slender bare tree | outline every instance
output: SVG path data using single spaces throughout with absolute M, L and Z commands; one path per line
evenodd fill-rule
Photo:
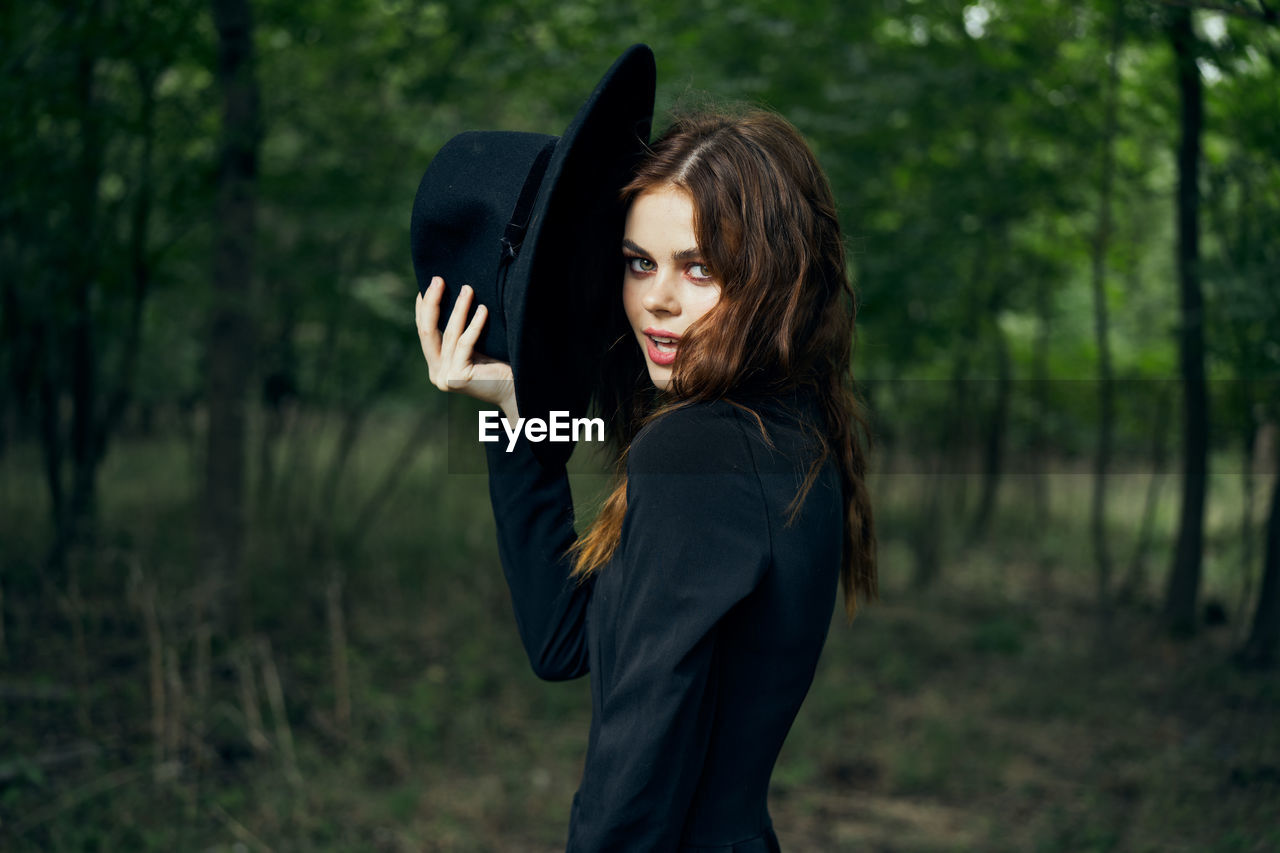
M 1181 134 L 1178 152 L 1177 235 L 1176 263 L 1180 300 L 1179 356 L 1183 392 L 1183 485 L 1178 537 L 1166 592 L 1165 615 L 1171 629 L 1178 634 L 1194 631 L 1201 574 L 1208 453 L 1208 405 L 1204 360 L 1204 309 L 1199 267 L 1199 174 L 1204 111 L 1203 85 L 1197 61 L 1198 47 L 1190 8 L 1176 7 L 1170 10 L 1170 41 L 1175 54 L 1181 105 Z
M 253 21 L 249 0 L 212 0 L 212 12 L 218 35 L 217 77 L 222 95 L 222 126 L 219 147 L 213 263 L 213 296 L 208 331 L 207 372 L 208 433 L 206 447 L 203 534 L 207 578 L 220 589 L 231 589 L 230 611 L 236 615 L 241 633 L 246 635 L 251 623 L 247 600 L 243 598 L 242 567 L 246 520 L 244 511 L 245 485 L 247 392 L 253 361 L 254 331 L 251 303 L 256 225 L 256 186 L 261 126 L 259 92 L 254 70 Z

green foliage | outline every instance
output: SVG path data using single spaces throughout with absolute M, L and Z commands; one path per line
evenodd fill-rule
M 928 379 L 995 378 L 1006 350 L 1012 379 L 1023 380 L 1011 410 L 1010 447 L 1026 445 L 1057 419 L 1054 443 L 1090 441 L 1089 416 L 1073 418 L 1073 400 L 1037 401 L 1036 384 L 1091 379 L 1096 371 L 1087 270 L 1097 191 L 1102 78 L 1112 27 L 1120 27 L 1118 171 L 1109 276 L 1116 375 L 1130 380 L 1173 377 L 1171 269 L 1174 100 L 1159 8 L 1145 3 L 1026 4 L 877 2 L 868 4 L 658 3 L 641 10 L 592 0 L 498 4 L 367 2 L 255 5 L 257 62 L 265 115 L 260 185 L 255 383 L 267 398 L 349 408 L 407 390 L 407 371 L 416 361 L 407 308 L 414 285 L 405 250 L 406 219 L 416 181 L 436 148 L 462 129 L 502 127 L 554 132 L 568 121 L 591 79 L 628 40 L 650 41 L 660 58 L 660 106 L 689 101 L 690 89 L 767 104 L 796 121 L 821 156 L 840 203 L 862 300 L 860 375 Z M 201 394 L 211 184 L 219 108 L 211 71 L 213 31 L 204 7 L 189 0 L 143 16 L 127 4 L 63 14 L 44 3 L 26 4 L 6 19 L 15 57 L 4 80 L 7 95 L 6 267 L 20 272 L 2 309 L 11 327 L 60 334 L 73 315 L 61 296 L 79 245 L 87 246 L 101 373 L 124 384 L 147 411 L 190 406 Z M 1208 177 L 1207 258 L 1216 377 L 1267 376 L 1277 370 L 1273 227 L 1279 210 L 1274 143 L 1276 34 L 1263 26 L 1212 16 Z M 152 210 L 142 246 L 154 282 L 144 305 L 140 354 L 132 379 L 120 372 L 131 301 L 134 213 L 144 201 Z M 65 375 L 64 356 L 35 357 L 40 335 L 23 331 L 0 354 L 14 380 L 5 396 L 29 411 L 41 372 Z M 81 130 L 98 128 L 103 160 L 93 186 L 80 185 Z M 932 424 L 930 393 L 894 400 L 894 422 Z M 71 232 L 75 199 L 88 191 L 96 202 L 94 239 L 85 244 Z M 89 113 L 75 97 L 75 61 L 93 62 L 95 87 Z M 1143 414 L 1121 412 L 1121 445 L 1140 446 L 1146 433 Z M 981 419 L 993 401 L 978 399 L 970 407 L 945 403 L 960 418 Z M 915 444 L 935 441 L 924 432 L 900 437 Z

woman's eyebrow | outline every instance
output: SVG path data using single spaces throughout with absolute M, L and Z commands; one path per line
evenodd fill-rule
M 692 260 L 701 260 L 702 254 L 699 248 L 694 247 L 679 251 L 673 254 L 672 259 L 676 262 L 682 262 Z M 647 257 L 653 257 L 651 253 L 641 247 L 630 239 L 624 238 L 622 242 L 623 248 Z

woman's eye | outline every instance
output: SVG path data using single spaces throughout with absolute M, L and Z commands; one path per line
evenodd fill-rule
M 631 272 L 640 274 L 652 272 L 656 267 L 653 261 L 647 258 L 631 256 L 627 258 L 627 263 L 628 267 Z
M 691 278 L 698 281 L 708 281 L 712 279 L 712 273 L 707 265 L 703 263 L 692 263 L 688 268 L 688 273 Z

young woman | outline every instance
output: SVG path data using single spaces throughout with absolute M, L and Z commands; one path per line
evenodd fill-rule
M 768 112 L 680 117 L 654 145 L 623 192 L 629 203 L 615 281 L 629 334 L 614 345 L 596 397 L 618 443 L 619 478 L 597 518 L 580 537 L 575 533 L 571 497 L 563 466 L 542 464 L 522 438 L 514 453 L 489 445 L 490 487 L 501 555 L 521 635 L 536 674 L 549 680 L 590 675 L 593 714 L 583 779 L 572 806 L 569 850 L 778 851 L 766 802 L 772 766 L 812 680 L 829 626 L 839 576 L 847 615 L 876 596 L 875 544 L 858 410 L 849 385 L 854 306 L 834 204 L 827 180 L 802 137 L 786 121 Z M 464 288 L 442 333 L 438 327 L 443 282 L 436 279 L 417 303 L 418 328 L 433 380 L 440 388 L 480 396 L 518 417 L 509 368 L 473 352 L 487 312 L 465 321 L 471 295 Z

